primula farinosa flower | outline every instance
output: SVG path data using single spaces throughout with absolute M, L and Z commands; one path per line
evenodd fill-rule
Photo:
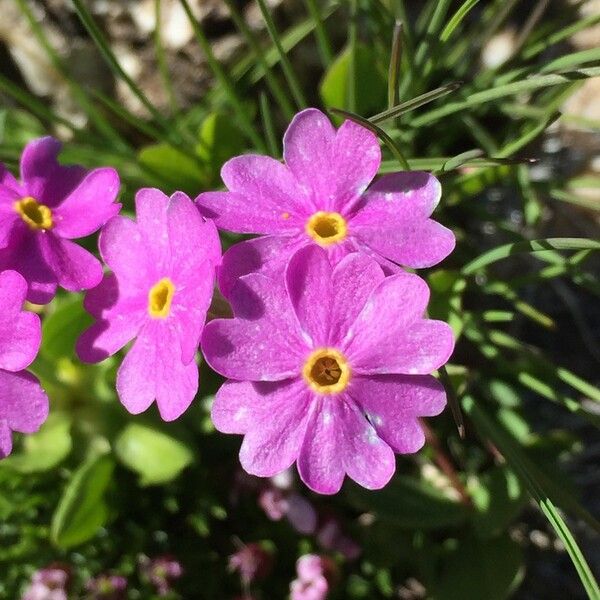
M 238 276 L 258 271 L 268 274 L 282 272 L 290 257 L 297 249 L 307 245 L 317 245 L 326 249 L 334 264 L 348 253 L 359 251 L 371 255 L 390 271 L 398 271 L 397 264 L 414 268 L 430 267 L 445 258 L 454 248 L 455 238 L 451 231 L 429 218 L 440 199 L 441 189 L 438 180 L 426 172 L 407 172 L 384 176 L 366 191 L 379 169 L 381 156 L 378 140 L 372 132 L 349 120 L 336 131 L 326 116 L 316 109 L 306 109 L 295 116 L 284 137 L 284 164 L 270 157 L 249 155 L 233 158 L 222 167 L 221 176 L 229 191 L 201 193 L 196 201 L 205 215 L 214 219 L 218 227 L 232 232 L 260 234 L 265 236 L 237 244 L 225 253 L 219 276 L 221 290 L 228 298 Z
M 105 574 L 89 580 L 86 584 L 85 588 L 88 593 L 86 597 L 90 600 L 123 600 L 126 598 L 127 584 L 127 580 L 124 576 L 110 575 Z
M 290 589 L 290 596 L 291 600 L 323 600 L 327 597 L 330 587 L 330 581 L 333 577 L 335 573 L 335 565 L 330 559 L 316 555 L 308 554 L 300 557 L 296 563 L 297 579 L 291 582 Z
M 296 462 L 301 478 L 314 491 L 333 494 L 340 489 L 345 474 L 366 488 L 375 489 L 387 484 L 395 469 L 394 453 L 416 452 L 424 443 L 424 435 L 418 421 L 419 417 L 439 414 L 445 405 L 444 389 L 430 373 L 445 363 L 453 350 L 453 335 L 447 323 L 422 318 L 430 295 L 426 283 L 416 275 L 403 272 L 386 278 L 375 260 L 358 253 L 350 254 L 333 269 L 323 248 L 311 247 L 300 250 L 290 261 L 284 282 L 255 273 L 242 277 L 230 296 L 235 318 L 215 320 L 206 326 L 202 342 L 203 354 L 212 368 L 230 379 L 218 390 L 211 414 L 215 425 L 221 432 L 246 434 L 240 451 L 241 465 L 251 474 L 269 478 Z
M 0 459 L 6 457 L 12 450 L 12 431 L 24 433 L 32 433 L 38 430 L 47 417 L 49 408 L 48 399 L 36 378 L 24 370 L 32 363 L 38 352 L 41 341 L 41 326 L 39 317 L 33 313 L 21 310 L 27 291 L 27 281 L 15 271 L 5 271 L 0 274 Z
M 114 217 L 101 232 L 99 244 L 101 255 L 112 271 L 96 288 L 87 292 L 84 306 L 98 321 L 79 338 L 76 351 L 84 362 L 97 362 L 114 354 L 135 338 L 118 372 L 116 388 L 121 401 L 133 415 L 146 410 L 155 399 L 162 418 L 167 421 L 178 418 L 190 405 L 198 388 L 198 368 L 194 359 L 213 292 L 216 265 L 220 259 L 220 244 L 216 228 L 212 222 L 204 220 L 191 200 L 184 194 L 179 192 L 169 198 L 157 189 L 142 189 L 136 196 L 137 222 L 122 216 Z
M 60 166 L 56 159 L 61 147 L 60 142 L 50 136 L 31 141 L 25 148 L 21 157 L 21 181 L 17 181 L 0 163 L 0 270 L 11 269 L 21 273 L 27 281 L 29 287 L 27 298 L 31 302 L 43 304 L 52 300 L 58 285 L 70 291 L 79 291 L 97 286 L 102 277 L 102 267 L 99 260 L 71 240 L 87 236 L 98 230 L 105 222 L 119 212 L 121 204 L 115 203 L 119 188 L 119 175 L 113 168 L 100 168 L 88 172 L 80 166 Z
M 33 575 L 30 584 L 21 596 L 21 600 L 67 600 L 67 587 L 69 579 L 69 574 L 65 569 L 57 567 L 48 567 L 37 571 Z
M 265 578 L 270 572 L 272 565 L 272 556 L 259 543 L 250 543 L 241 547 L 236 553 L 230 556 L 228 565 L 230 571 L 239 573 L 242 585 L 246 588 L 254 582 Z
M 183 569 L 180 562 L 171 556 L 162 556 L 151 559 L 145 556 L 140 559 L 140 565 L 142 576 L 146 579 L 156 588 L 157 592 L 160 596 L 166 596 L 172 590 L 173 584 L 183 575 Z
M 286 491 L 273 487 L 266 487 L 259 495 L 258 503 L 264 511 L 268 518 L 274 521 L 278 521 L 285 517 L 296 531 L 303 534 L 313 534 L 317 525 L 317 514 L 314 508 L 310 502 L 298 493 L 294 491 Z

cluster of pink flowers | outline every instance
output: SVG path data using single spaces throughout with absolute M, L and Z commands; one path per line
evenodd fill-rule
M 395 453 L 413 453 L 425 443 L 419 418 L 439 414 L 445 406 L 445 390 L 431 374 L 448 360 L 454 345 L 449 325 L 424 317 L 430 293 L 424 280 L 404 269 L 430 267 L 445 258 L 455 246 L 453 233 L 429 217 L 440 199 L 440 182 L 423 171 L 383 176 L 369 187 L 381 164 L 379 142 L 370 131 L 348 120 L 337 131 L 323 113 L 309 108 L 296 116 L 284 136 L 284 163 L 265 156 L 244 155 L 226 162 L 221 174 L 228 190 L 202 193 L 194 202 L 180 191 L 169 198 L 157 189 L 140 189 L 135 200 L 135 219 L 117 215 L 118 174 L 108 167 L 91 171 L 57 164 L 58 142 L 48 137 L 29 143 L 22 156 L 20 183 L 3 168 L 0 172 L 0 271 L 0 302 L 4 302 L 0 340 L 0 376 L 7 380 L 0 393 L 0 452 L 10 452 L 10 430 L 34 432 L 47 415 L 48 401 L 35 380 L 22 371 L 33 359 L 40 343 L 39 322 L 31 313 L 20 313 L 24 297 L 39 304 L 51 301 L 58 285 L 69 291 L 88 290 L 84 306 L 96 321 L 79 339 L 76 352 L 84 362 L 99 362 L 133 342 L 118 371 L 116 387 L 120 400 L 130 413 L 141 413 L 155 401 L 163 420 L 175 420 L 189 407 L 199 387 L 196 354 L 199 346 L 209 366 L 228 379 L 218 391 L 212 410 L 213 423 L 221 432 L 244 434 L 239 460 L 248 473 L 269 478 L 296 463 L 301 479 L 315 492 L 330 494 L 339 490 L 346 475 L 371 490 L 384 486 L 395 472 Z M 232 307 L 234 317 L 205 323 L 215 282 Z M 217 229 L 259 236 L 235 245 L 222 256 Z M 101 229 L 98 248 L 109 273 L 94 256 L 72 241 Z

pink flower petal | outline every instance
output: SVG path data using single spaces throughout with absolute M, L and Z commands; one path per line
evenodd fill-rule
M 19 371 L 29 366 L 33 361 L 39 350 L 41 339 L 41 323 L 38 315 L 30 312 L 20 312 L 27 288 L 24 278 L 14 271 L 5 271 L 0 274 L 0 369 L 11 371 Z
M 136 223 L 130 219 L 122 216 L 116 216 L 107 223 L 102 230 L 99 237 L 99 246 L 102 257 L 106 263 L 119 279 L 122 293 L 127 294 L 138 292 L 148 293 L 149 288 L 148 281 L 156 282 L 160 279 L 156 265 L 152 261 L 148 248 L 150 241 L 140 230 Z
M 187 409 L 193 400 L 198 388 L 198 369 L 195 361 L 183 366 L 180 357 L 180 343 L 170 326 L 164 322 L 150 321 L 141 331 L 132 347 L 127 354 L 117 374 L 117 390 L 120 400 L 127 410 L 133 414 L 138 414 L 145 411 L 155 399 L 161 416 L 164 421 L 176 420 Z
M 314 108 L 304 110 L 295 116 L 284 136 L 284 157 L 286 163 L 301 185 L 313 191 L 313 203 L 320 210 L 331 210 L 344 211 L 353 204 L 366 188 L 378 171 L 381 160 L 380 148 L 375 135 L 368 130 L 350 121 L 344 122 L 337 132 L 323 113 Z
M 33 303 L 42 304 L 50 302 L 56 293 L 57 279 L 40 248 L 40 236 L 23 228 L 14 228 L 8 246 L 0 251 L 0 271 L 9 269 L 17 271 L 25 278 L 28 284 L 27 300 Z
M 308 406 L 311 398 L 303 382 L 296 380 L 274 384 L 255 384 L 254 388 L 255 392 L 254 397 L 250 396 L 250 401 L 254 406 L 252 427 L 246 434 L 240 450 L 240 461 L 244 469 L 251 474 L 263 477 L 271 477 L 290 467 L 297 458 L 304 436 L 308 414 Z M 257 403 L 261 390 L 264 390 L 263 407 L 257 409 Z
M 169 205 L 169 197 L 159 190 L 154 188 L 143 188 L 138 191 L 135 198 L 136 214 L 136 219 L 139 230 L 149 242 L 146 246 L 146 251 L 149 261 L 156 266 L 157 279 L 162 278 L 170 269 L 170 251 L 167 212 Z
M 332 269 L 326 251 L 315 245 L 311 245 L 299 250 L 291 259 L 286 271 L 286 288 L 303 335 L 309 345 L 316 347 L 328 345 L 329 340 L 329 329 L 332 298 L 336 290 L 332 290 L 331 281 Z
M 416 275 L 406 273 L 388 277 L 373 291 L 361 312 L 341 343 L 354 371 L 362 373 L 391 373 L 428 374 L 446 362 L 453 349 L 453 337 L 450 328 L 443 322 L 422 319 L 429 297 L 429 291 L 425 282 Z
M 297 236 L 266 236 L 240 242 L 232 246 L 224 253 L 222 263 L 218 271 L 218 278 L 219 288 L 224 297 L 229 298 L 239 278 L 245 275 L 255 272 L 271 277 L 282 277 L 291 255 L 299 248 L 303 247 L 307 242 Z
M 21 196 L 23 192 L 21 185 L 8 169 L 6 168 L 4 164 L 0 163 L 0 186 L 7 188 L 13 191 L 16 195 Z
M 10 430 L 25 433 L 32 433 L 38 430 L 41 425 L 47 418 L 49 407 L 48 399 L 36 378 L 27 372 L 13 373 L 0 370 L 0 458 L 4 457 L 11 451 Z
M 5 187 L 2 182 L 3 166 L 0 162 L 0 248 L 5 248 L 9 243 L 13 229 L 20 219 L 18 214 L 14 207 L 15 202 L 22 198 L 23 194 L 11 187 Z M 9 176 L 12 178 L 8 171 L 4 171 L 5 179 L 8 180 Z
M 309 422 L 298 463 L 298 469 L 301 477 L 305 484 L 314 491 L 325 494 L 333 494 L 338 492 L 342 485 L 345 473 L 359 484 L 369 489 L 378 489 L 384 486 L 393 475 L 395 468 L 395 460 L 393 451 L 385 442 L 378 437 L 375 430 L 351 400 L 340 396 L 320 397 Z
M 322 396 L 314 398 L 314 403 L 308 423 L 304 440 L 297 463 L 298 471 L 303 482 L 313 491 L 324 494 L 335 494 L 340 490 L 344 477 L 344 471 L 342 451 L 343 437 L 339 397 L 330 397 Z
M 178 333 L 178 337 L 181 341 L 181 359 L 185 365 L 193 360 L 200 344 L 200 340 L 205 323 L 207 312 L 212 300 L 214 285 L 214 274 L 215 268 L 211 262 L 207 261 L 198 264 L 193 272 L 189 273 L 187 277 L 180 280 L 184 283 L 180 286 L 178 277 L 173 278 L 176 289 L 171 308 L 172 322 Z
M 383 271 L 376 261 L 362 254 L 354 253 L 344 258 L 333 270 L 331 287 L 335 296 L 331 306 L 330 329 L 330 341 L 333 345 L 343 339 L 363 308 L 368 298 L 376 287 L 384 278 Z
M 176 192 L 171 198 L 167 211 L 169 239 L 173 269 L 173 273 L 186 276 L 195 269 L 197 265 L 208 261 L 215 265 L 221 263 L 221 245 L 217 229 L 213 221 L 203 219 L 197 207 L 183 192 Z
M 74 292 L 90 289 L 98 285 L 103 277 L 102 265 L 99 260 L 86 250 L 70 240 L 58 238 L 53 235 L 40 236 L 40 243 L 44 258 L 53 271 L 61 287 Z
M 59 206 L 53 210 L 55 225 L 53 231 L 62 237 L 72 239 L 86 236 L 96 231 L 112 217 L 119 213 L 121 205 L 115 202 L 119 189 L 119 175 L 113 168 L 101 168 L 90 172 Z
M 244 155 L 229 160 L 223 167 L 221 173 L 222 178 L 229 192 L 207 192 L 199 195 L 196 201 L 206 217 L 213 218 L 219 228 L 240 233 L 257 233 L 268 234 L 295 231 L 304 224 L 305 220 L 312 212 L 307 206 L 307 191 L 298 184 L 286 166 L 270 157 L 255 155 Z
M 366 377 L 355 376 L 351 382 L 349 393 L 367 414 L 379 436 L 387 442 L 398 453 L 412 453 L 417 451 L 424 445 L 425 438 L 417 417 L 439 415 L 446 405 L 446 396 L 444 388 L 433 376 L 382 375 Z
M 34 197 L 37 201 L 50 207 L 54 207 L 61 203 L 79 184 L 86 174 L 86 170 L 79 166 L 62 166 L 58 164 L 57 157 L 62 145 L 59 141 L 51 137 L 44 137 L 31 141 L 25 148 L 21 157 L 21 178 L 24 186 L 27 190 L 28 195 Z
M 273 381 L 286 379 L 299 373 L 307 346 L 302 340 L 289 300 L 281 283 L 258 274 L 252 274 L 240 279 L 230 298 L 235 315 L 242 318 L 213 320 L 205 327 L 202 339 L 202 351 L 209 365 L 220 374 L 233 379 L 259 381 Z
M 105 276 L 99 285 L 86 294 L 84 305 L 87 311 L 99 320 L 84 332 L 77 341 L 76 351 L 81 360 L 88 363 L 95 363 L 101 361 L 117 352 L 136 336 L 147 318 L 147 306 L 143 298 L 137 296 L 126 298 L 120 297 L 117 278 L 113 274 Z
M 438 223 L 428 218 L 439 201 L 441 194 L 441 186 L 435 177 L 423 172 L 409 172 L 385 176 L 375 183 L 365 195 L 357 211 L 350 221 L 349 228 L 353 235 L 370 249 L 391 260 L 408 267 L 415 268 L 429 267 L 438 263 L 451 253 L 455 245 L 455 237 L 451 231 Z

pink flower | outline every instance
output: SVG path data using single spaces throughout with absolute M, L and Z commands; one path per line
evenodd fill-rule
M 290 589 L 290 593 L 291 600 L 323 600 L 328 596 L 330 580 L 334 573 L 335 565 L 327 558 L 316 555 L 308 554 L 300 557 L 296 563 L 297 579 L 291 582 Z
M 279 521 L 285 516 L 296 531 L 303 534 L 310 534 L 315 531 L 317 523 L 317 514 L 311 503 L 295 491 L 287 492 L 274 487 L 267 487 L 260 493 L 258 502 L 270 519 L 274 521 Z
M 254 582 L 266 577 L 270 571 L 272 566 L 272 556 L 259 543 L 251 543 L 244 546 L 234 554 L 229 557 L 229 567 L 230 571 L 238 571 L 244 588 L 246 588 Z
M 20 600 L 67 600 L 67 593 L 66 588 L 68 584 L 69 576 L 68 572 L 64 569 L 59 567 L 46 567 L 35 572 L 32 577 L 30 584 L 23 594 Z
M 60 166 L 56 160 L 62 144 L 50 136 L 31 141 L 25 148 L 21 157 L 21 182 L 17 181 L 0 163 L 0 270 L 12 269 L 24 275 L 29 287 L 27 299 L 32 302 L 43 304 L 52 300 L 58 285 L 70 291 L 78 291 L 96 286 L 102 278 L 102 266 L 97 258 L 70 240 L 87 236 L 98 230 L 106 221 L 118 213 L 121 205 L 115 202 L 119 188 L 119 175 L 113 168 L 102 168 L 88 171 L 78 166 Z
M 78 355 L 85 362 L 97 362 L 114 354 L 135 338 L 135 342 L 127 354 L 118 372 L 116 386 L 121 402 L 133 414 L 142 413 L 156 399 L 161 416 L 166 421 L 176 419 L 188 408 L 198 390 L 198 368 L 194 360 L 213 291 L 216 264 L 220 258 L 220 243 L 214 223 L 203 219 L 190 199 L 185 194 L 177 192 L 170 199 L 157 189 L 142 189 L 136 196 L 137 222 L 121 216 L 112 219 L 102 231 L 99 242 L 101 254 L 113 273 L 105 276 L 99 286 L 87 293 L 84 306 L 98 321 L 80 336 L 77 346 Z
M 453 350 L 453 335 L 447 323 L 422 318 L 430 295 L 426 283 L 417 276 L 404 272 L 385 278 L 381 268 L 372 258 L 356 253 L 348 255 L 333 269 L 324 250 L 314 246 L 300 250 L 289 263 L 284 282 L 257 273 L 242 277 L 230 296 L 235 318 L 211 321 L 204 330 L 202 345 L 205 358 L 212 368 L 230 379 L 218 390 L 211 414 L 215 425 L 221 432 L 246 434 L 240 452 L 240 462 L 248 473 L 269 478 L 297 462 L 300 478 L 314 491 L 329 494 L 339 491 L 345 474 L 368 489 L 379 489 L 389 481 L 395 469 L 394 452 L 413 453 L 424 445 L 424 435 L 417 419 L 422 416 L 437 415 L 445 406 L 445 390 L 430 373 L 445 363 Z
M 284 136 L 284 164 L 270 157 L 254 155 L 239 156 L 228 161 L 221 170 L 222 178 L 229 191 L 200 193 L 197 202 L 204 214 L 214 219 L 219 228 L 235 232 L 260 234 L 265 236 L 234 245 L 224 256 L 219 276 L 220 291 L 228 298 L 238 277 L 256 271 L 265 273 L 282 272 L 292 254 L 301 247 L 315 244 L 325 248 L 333 264 L 349 253 L 358 251 L 369 254 L 393 272 L 398 270 L 397 264 L 414 268 L 430 267 L 443 259 L 454 249 L 455 239 L 451 231 L 429 218 L 440 199 L 441 187 L 434 177 L 424 172 L 405 172 L 384 176 L 365 192 L 380 168 L 381 156 L 378 140 L 373 133 L 351 121 L 347 121 L 336 131 L 326 116 L 316 109 L 307 109 L 296 115 Z
M 24 370 L 33 362 L 39 349 L 41 341 L 41 327 L 39 317 L 33 313 L 21 310 L 27 291 L 27 281 L 15 271 L 5 271 L 0 274 L 0 459 L 6 457 L 12 451 L 12 430 L 24 433 L 32 433 L 38 430 L 47 417 L 49 408 L 48 399 L 36 378 Z
M 85 587 L 88 594 L 87 598 L 91 600 L 124 600 L 126 596 L 127 586 L 127 579 L 123 576 L 103 574 L 95 578 L 88 580 Z
M 157 590 L 159 596 L 165 596 L 169 594 L 175 581 L 181 577 L 183 573 L 183 569 L 179 561 L 170 556 L 161 556 L 153 559 L 143 556 L 140 561 L 140 565 L 142 574 Z

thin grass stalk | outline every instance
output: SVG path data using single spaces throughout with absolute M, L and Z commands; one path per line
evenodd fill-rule
M 325 68 L 329 67 L 333 61 L 333 54 L 330 41 L 326 31 L 321 13 L 316 1 L 317 0 L 305 0 L 305 3 L 310 14 L 315 23 L 315 38 L 316 36 L 318 50 L 323 64 Z
M 209 66 L 220 84 L 223 87 L 225 95 L 232 107 L 238 119 L 243 130 L 258 150 L 262 152 L 266 152 L 266 147 L 264 142 L 257 132 L 249 117 L 246 109 L 243 104 L 227 74 L 215 57 L 210 44 L 198 22 L 195 18 L 187 0 L 179 0 L 193 28 L 196 39 L 204 54 Z
M 280 36 L 276 28 L 269 10 L 264 0 L 257 0 L 261 12 L 271 38 L 279 54 L 280 59 L 283 71 L 293 97 L 299 109 L 304 109 L 307 105 L 301 86 L 289 59 L 282 45 Z
M 286 119 L 290 120 L 294 113 L 294 109 L 290 100 L 274 74 L 267 61 L 264 50 L 261 47 L 256 38 L 237 8 L 233 0 L 224 0 L 227 6 L 231 17 L 235 25 L 245 38 L 246 42 L 253 52 L 257 62 L 261 66 L 267 85 Z

